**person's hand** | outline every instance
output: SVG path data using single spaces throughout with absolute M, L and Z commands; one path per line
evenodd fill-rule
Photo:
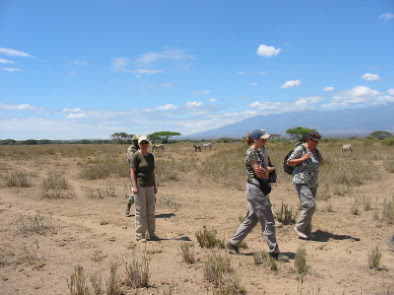
M 158 192 L 158 191 L 157 187 L 154 187 L 154 193 L 157 194 Z
M 311 158 L 312 154 L 311 152 L 306 152 L 308 153 L 305 153 L 303 157 L 302 156 L 303 161 L 306 161 Z
M 133 186 L 132 191 L 134 194 L 138 194 L 138 187 L 134 187 Z

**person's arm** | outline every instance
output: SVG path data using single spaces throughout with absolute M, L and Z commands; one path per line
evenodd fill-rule
M 307 151 L 305 146 L 303 146 L 301 151 L 298 147 L 289 158 L 290 160 L 287 161 L 287 165 L 290 166 L 295 166 L 311 158 L 312 154 L 311 153 Z M 303 154 L 302 156 L 302 152 L 306 152 Z
M 130 177 L 132 185 L 132 191 L 134 194 L 138 194 L 138 190 L 136 176 L 136 168 L 132 167 L 130 167 Z
M 263 167 L 260 166 L 256 160 L 250 160 L 249 162 L 255 173 L 257 177 L 258 178 L 262 179 L 267 178 L 269 173 L 268 170 Z
M 153 170 L 153 174 L 154 188 L 154 193 L 157 194 L 158 192 L 156 180 L 155 174 L 155 170 Z

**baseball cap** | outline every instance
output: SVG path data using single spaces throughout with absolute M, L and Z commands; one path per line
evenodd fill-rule
M 254 140 L 261 138 L 264 139 L 268 139 L 272 136 L 265 131 L 267 130 L 261 129 L 257 129 L 253 131 L 252 132 L 250 136 L 251 139 Z

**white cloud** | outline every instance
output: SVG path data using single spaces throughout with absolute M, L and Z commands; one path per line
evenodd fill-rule
M 199 90 L 197 91 L 193 91 L 192 94 L 195 95 L 204 95 L 209 94 L 212 92 L 208 90 Z
M 388 12 L 384 13 L 378 16 L 378 19 L 382 19 L 384 21 L 389 21 L 389 20 L 394 18 L 394 14 L 390 13 L 391 12 Z
M 16 62 L 13 61 L 1 58 L 0 59 L 0 64 L 13 64 Z
M 294 87 L 302 85 L 301 84 L 300 80 L 292 80 L 288 81 L 283 84 L 282 84 L 280 88 L 289 88 Z
M 82 110 L 79 108 L 66 108 L 62 111 L 67 112 L 79 112 Z
M 295 103 L 297 105 L 305 105 L 316 104 L 322 100 L 323 98 L 319 96 L 312 96 L 310 97 L 298 98 Z
M 268 45 L 260 44 L 257 50 L 257 54 L 261 56 L 270 57 L 275 56 L 279 54 L 281 50 L 280 48 L 276 48 L 272 46 L 266 46 Z
M 70 62 L 73 64 L 79 66 L 87 66 L 88 64 L 88 62 L 84 60 L 74 60 Z
M 215 102 L 217 100 L 214 98 L 209 99 L 210 102 Z
M 130 71 L 137 74 L 154 74 L 158 73 L 163 72 L 162 70 L 150 69 L 138 69 Z
M 163 111 L 170 110 L 174 110 L 178 108 L 178 107 L 172 104 L 165 104 L 167 105 L 160 106 L 155 108 L 155 109 Z
M 86 117 L 86 114 L 84 113 L 79 113 L 77 114 L 71 114 L 67 115 L 67 117 L 65 118 L 70 119 L 75 119 L 82 118 Z
M 17 68 L 11 68 L 7 67 L 5 68 L 1 68 L 1 70 L 9 72 L 18 72 L 25 71 L 25 70 Z
M 11 49 L 4 48 L 0 48 L 0 54 L 4 54 L 9 56 L 26 57 L 34 58 L 34 57 L 27 53 Z
M 28 110 L 35 109 L 37 108 L 29 104 L 21 104 L 17 105 L 7 104 L 0 104 L 0 109 L 13 110 Z
M 322 90 L 325 91 L 331 91 L 335 90 L 335 88 L 331 86 L 327 86 L 329 87 L 326 87 Z
M 389 95 L 394 95 L 394 88 L 391 88 L 389 89 L 388 90 Z
M 365 86 L 358 86 L 348 90 L 346 90 L 335 94 L 332 99 L 332 102 L 324 105 L 323 107 L 327 108 L 336 107 L 341 107 L 346 106 L 350 104 L 355 104 L 372 103 L 376 102 L 376 99 L 381 95 L 379 91 Z
M 130 59 L 123 57 L 118 57 L 113 59 L 111 67 L 113 72 L 123 72 L 128 71 L 127 68 L 128 65 L 130 61 Z
M 381 80 L 381 79 L 378 74 L 366 73 L 361 77 L 361 78 L 368 81 L 374 81 Z
M 137 58 L 137 62 L 145 64 L 150 64 L 155 62 L 159 60 L 184 60 L 193 59 L 193 56 L 186 54 L 184 50 L 178 49 L 172 49 L 174 50 L 169 50 L 158 52 L 149 52 L 144 54 Z
M 254 82 L 249 85 L 253 86 L 257 86 L 259 84 L 255 82 Z
M 382 96 L 377 99 L 377 103 L 381 103 L 394 102 L 394 96 L 387 95 L 383 95 L 385 96 Z
M 186 105 L 188 107 L 198 107 L 202 106 L 202 102 L 194 101 L 190 102 L 187 102 Z

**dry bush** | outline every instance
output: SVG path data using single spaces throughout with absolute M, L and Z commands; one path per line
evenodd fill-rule
M 117 195 L 116 187 L 115 185 L 107 184 L 104 189 L 96 188 L 83 187 L 82 189 L 87 197 L 89 198 L 96 199 L 103 199 L 106 197 L 116 197 Z
M 295 223 L 296 213 L 294 212 L 293 211 L 292 207 L 288 208 L 289 207 L 288 204 L 286 204 L 282 202 L 281 205 L 280 209 L 276 210 L 275 211 L 275 216 L 277 220 L 285 225 L 293 224 Z
M 225 256 L 220 255 L 220 253 L 214 251 L 209 254 L 205 261 L 203 261 L 203 265 L 204 279 L 218 286 L 223 279 L 224 279 L 224 275 L 227 273 L 233 272 L 230 259 L 227 255 Z
M 349 209 L 350 207 L 350 213 L 354 215 L 359 215 L 360 213 L 359 205 L 360 207 L 360 201 L 356 198 L 355 197 L 352 203 L 351 202 Z
M 93 275 L 90 277 L 90 281 L 92 288 L 92 295 L 103 295 L 104 293 L 104 291 L 102 289 L 102 280 L 100 276 L 100 275 L 95 274 L 97 275 Z
M 194 245 L 192 244 L 186 243 L 182 243 L 181 245 L 181 249 L 182 253 L 183 261 L 189 264 L 193 264 L 196 262 L 194 249 Z
M 126 275 L 125 284 L 130 287 L 137 288 L 149 287 L 150 272 L 149 268 L 150 264 L 150 257 L 146 255 L 142 255 L 141 260 L 139 260 L 133 256 L 131 263 L 125 263 L 126 271 Z
M 3 186 L 8 187 L 28 187 L 31 185 L 30 184 L 25 173 L 19 172 L 12 172 L 4 176 L 2 183 L 3 181 Z
M 253 253 L 254 263 L 257 265 L 261 265 L 266 268 L 270 270 L 270 271 L 277 272 L 279 269 L 278 265 L 275 259 L 270 256 L 266 251 L 261 251 Z
M 246 294 L 246 291 L 244 287 L 240 285 L 240 280 L 233 274 L 225 274 L 222 279 L 219 283 L 213 290 L 213 295 L 237 295 Z
M 390 161 L 386 161 L 384 164 L 384 167 L 386 171 L 390 173 L 394 173 L 394 160 L 388 160 Z
M 36 216 L 25 216 L 21 215 L 18 217 L 17 224 L 19 231 L 23 234 L 33 233 L 44 234 L 49 231 L 53 231 L 52 219 L 49 217 L 41 216 L 38 214 L 34 215 Z
M 47 199 L 66 199 L 71 198 L 74 196 L 73 192 L 69 191 L 70 187 L 68 182 L 62 172 L 58 171 L 59 170 L 54 170 L 49 173 L 47 177 L 43 182 L 41 186 L 42 190 L 41 197 Z
M 368 254 L 368 261 L 369 269 L 374 269 L 379 270 L 380 266 L 380 262 L 381 260 L 382 254 L 378 246 L 375 246 Z
M 87 286 L 86 279 L 83 267 L 79 265 L 74 267 L 74 271 L 70 277 L 70 279 L 67 279 L 67 283 L 70 293 L 70 295 L 89 295 L 89 290 Z
M 302 277 L 306 275 L 308 273 L 309 267 L 307 264 L 306 259 L 306 251 L 304 247 L 300 247 L 300 249 L 299 247 L 295 256 L 294 263 L 294 264 L 297 274 L 301 276 Z
M 15 254 L 13 250 L 12 251 L 12 246 L 8 244 L 4 244 L 6 245 L 0 245 L 0 267 L 4 267 L 13 264 L 15 259 Z
M 391 200 L 388 201 L 384 200 L 383 204 L 382 219 L 387 222 L 387 223 L 392 224 L 394 223 L 394 195 L 393 195 Z
M 207 229 L 204 225 L 202 230 L 195 233 L 197 240 L 199 244 L 202 248 L 213 248 L 215 247 L 224 249 L 224 240 L 221 240 L 217 238 L 217 231 L 214 229 Z
M 120 285 L 120 283 L 118 279 L 117 278 L 117 265 L 114 263 L 112 263 L 110 270 L 110 275 L 107 288 L 106 294 L 109 295 L 120 295 L 124 294 L 124 293 Z

